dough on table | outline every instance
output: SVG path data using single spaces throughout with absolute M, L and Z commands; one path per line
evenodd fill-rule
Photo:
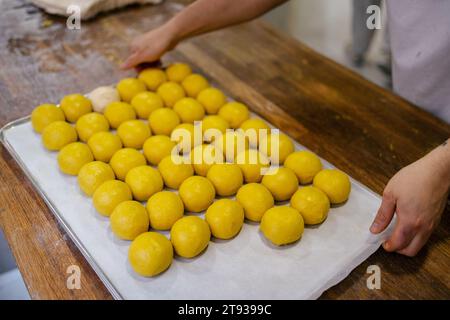
M 113 10 L 133 4 L 157 4 L 162 2 L 164 0 L 31 0 L 31 3 L 41 8 L 48 13 L 65 16 L 70 16 L 72 12 L 67 13 L 67 8 L 71 5 L 76 5 L 80 6 L 81 12 L 81 19 L 84 20 L 90 19 L 99 13 Z

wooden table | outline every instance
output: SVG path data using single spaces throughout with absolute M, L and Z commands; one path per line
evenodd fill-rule
M 210 78 L 230 95 L 250 105 L 253 110 L 289 134 L 298 141 L 380 194 L 388 180 L 397 170 L 419 158 L 450 136 L 450 127 L 437 119 L 389 92 L 365 80 L 356 74 L 318 54 L 297 41 L 279 33 L 260 21 L 203 36 L 183 44 L 175 51 L 164 57 L 165 62 L 177 60 L 186 61 Z M 20 1 L 0 1 L 0 121 L 0 126 L 30 113 L 36 105 L 46 102 L 57 102 L 64 95 L 76 92 L 87 92 L 100 85 L 111 84 L 134 72 L 122 72 L 118 68 L 121 59 L 125 58 L 130 38 L 161 24 L 181 8 L 183 1 L 167 1 L 160 6 L 133 7 L 100 17 L 92 22 L 83 23 L 80 31 L 65 29 L 65 19 L 47 16 L 37 9 Z M 110 299 L 110 295 L 74 244 L 68 237 L 7 151 L 0 146 L 0 224 L 10 245 L 31 297 L 37 299 Z M 423 251 L 414 259 L 386 253 L 381 249 L 356 269 L 342 282 L 324 293 L 323 298 L 355 299 L 402 298 L 450 298 L 450 227 L 448 207 L 441 224 Z M 369 290 L 366 285 L 367 267 L 374 264 L 380 266 L 382 273 L 382 290 Z M 82 271 L 81 290 L 68 290 L 66 286 L 66 268 L 71 265 L 78 265 Z

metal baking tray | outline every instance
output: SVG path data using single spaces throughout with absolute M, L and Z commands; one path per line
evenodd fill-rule
M 116 239 L 110 230 L 108 219 L 96 213 L 91 200 L 80 192 L 75 177 L 63 175 L 57 168 L 56 153 L 45 150 L 40 141 L 40 135 L 33 132 L 29 116 L 11 122 L 0 129 L 0 140 L 33 184 L 59 222 L 115 299 L 316 299 L 327 289 L 343 280 L 351 271 L 378 249 L 390 228 L 385 233 L 375 236 L 368 231 L 371 222 L 381 201 L 380 197 L 351 177 L 352 192 L 346 204 L 331 208 L 327 221 L 318 226 L 306 228 L 302 238 L 298 243 L 280 248 L 270 245 L 259 232 L 257 223 L 246 223 L 238 236 L 230 241 L 212 240 L 206 251 L 195 259 L 175 258 L 172 266 L 165 272 L 155 278 L 143 278 L 133 272 L 127 261 L 128 242 Z M 296 150 L 306 149 L 295 141 Z M 334 166 L 322 159 L 325 168 Z

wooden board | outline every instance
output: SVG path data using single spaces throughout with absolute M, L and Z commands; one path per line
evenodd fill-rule
M 212 78 L 230 95 L 250 105 L 253 110 L 309 148 L 368 186 L 377 193 L 381 193 L 389 178 L 402 167 L 418 159 L 450 136 L 450 126 L 405 101 L 318 54 L 295 40 L 279 34 L 262 22 L 257 21 L 199 37 L 183 44 L 163 58 L 165 62 L 180 60 L 188 62 L 196 69 Z M 133 73 L 120 71 L 117 66 L 126 55 L 128 44 L 133 37 L 162 23 L 180 9 L 184 1 L 166 1 L 160 6 L 131 7 L 83 24 L 80 31 L 66 30 L 64 19 L 47 16 L 23 0 L 0 1 L 0 127 L 10 121 L 29 114 L 35 105 L 45 102 L 57 102 L 66 94 L 86 91 L 101 84 L 108 84 Z M 4 148 L 0 146 L 0 224 L 11 247 L 32 298 L 109 299 L 110 295 L 74 245 L 67 237 L 29 182 Z M 448 299 L 450 295 L 450 220 L 448 207 L 440 225 L 423 251 L 413 259 L 379 251 L 359 267 L 344 281 L 324 294 L 323 298 L 357 299 L 362 298 L 433 298 Z M 66 286 L 66 268 L 73 264 L 79 265 L 82 272 L 82 290 L 68 290 Z M 379 265 L 382 272 L 382 290 L 368 290 L 366 284 L 366 268 L 373 264 Z

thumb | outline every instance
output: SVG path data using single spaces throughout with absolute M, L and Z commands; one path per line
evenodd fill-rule
M 389 193 L 385 193 L 383 196 L 381 205 L 373 222 L 370 228 L 370 231 L 375 234 L 382 232 L 389 224 L 393 217 L 395 210 L 396 206 L 396 202 L 394 197 Z

